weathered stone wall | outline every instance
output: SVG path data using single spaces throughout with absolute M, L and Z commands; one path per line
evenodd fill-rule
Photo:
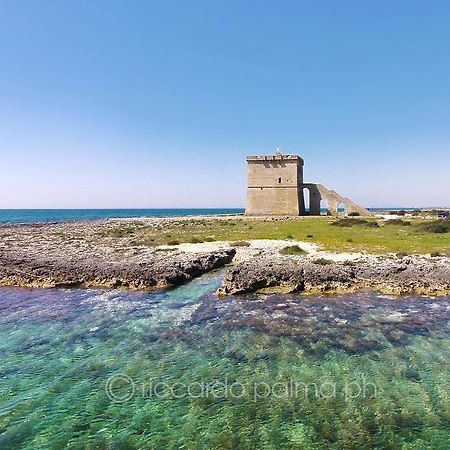
M 276 155 L 274 156 L 253 156 L 247 157 L 248 169 L 248 181 L 247 204 L 246 213 L 250 215 L 300 215 L 302 202 L 302 192 L 300 188 L 303 182 L 303 159 L 296 155 Z
M 310 215 L 321 215 L 320 207 L 320 203 L 322 199 L 326 200 L 327 204 L 328 213 L 332 215 L 337 215 L 339 205 L 345 208 L 345 214 L 353 213 L 357 213 L 362 216 L 365 216 L 370 214 L 368 210 L 357 204 L 347 198 L 342 196 L 335 191 L 328 189 L 321 184 L 305 183 L 302 188 L 308 188 L 310 199 L 310 206 L 309 211 Z
M 320 203 L 322 199 L 327 201 L 329 215 L 338 214 L 339 205 L 345 208 L 345 214 L 356 213 L 360 215 L 369 215 L 369 211 L 357 204 L 320 184 L 310 183 L 303 183 L 303 170 L 304 162 L 302 158 L 297 155 L 283 155 L 279 153 L 271 156 L 247 156 L 248 172 L 247 207 L 246 215 L 276 215 L 297 216 L 306 214 L 303 188 L 307 188 L 310 202 L 309 215 L 320 215 Z

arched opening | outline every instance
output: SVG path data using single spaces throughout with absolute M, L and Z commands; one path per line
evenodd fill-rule
M 337 210 L 336 211 L 338 215 L 345 215 L 346 213 L 345 205 L 343 203 L 339 203 L 337 206 Z
M 328 204 L 327 200 L 322 198 L 320 202 L 320 215 L 328 215 L 329 210 L 328 209 Z
M 303 195 L 304 213 L 306 214 L 310 214 L 310 192 L 309 188 L 303 188 L 302 195 Z

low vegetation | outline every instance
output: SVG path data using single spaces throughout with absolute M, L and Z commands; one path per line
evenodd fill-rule
M 279 253 L 283 255 L 302 255 L 307 254 L 307 251 L 301 248 L 301 247 L 297 245 L 293 245 L 291 246 L 287 246 L 281 249 L 280 249 Z
M 331 260 L 324 258 L 318 258 L 314 260 L 313 261 L 314 264 L 323 265 L 330 265 L 335 263 Z
M 397 225 L 410 226 L 412 222 L 401 219 L 390 219 L 385 222 L 385 225 Z
M 248 247 L 252 244 L 250 242 L 244 241 L 237 241 L 230 243 L 230 246 L 235 247 Z
M 231 241 L 233 246 L 238 242 L 247 242 L 253 239 L 277 239 L 284 240 L 288 237 L 293 241 L 306 241 L 317 244 L 329 251 L 342 252 L 366 251 L 372 253 L 393 253 L 404 252 L 408 254 L 429 254 L 433 252 L 443 252 L 450 247 L 449 219 L 427 220 L 408 217 L 409 226 L 402 220 L 389 223 L 369 218 L 348 217 L 338 219 L 331 217 L 288 219 L 251 219 L 243 217 L 241 218 L 208 220 L 204 219 L 194 219 L 174 220 L 159 227 L 143 223 L 127 224 L 107 230 L 96 230 L 95 241 L 99 242 L 103 239 L 120 241 L 120 245 L 142 245 L 146 246 L 175 245 L 186 242 L 198 241 Z
M 192 243 L 196 244 L 197 243 L 203 243 L 204 241 L 204 240 L 195 236 L 191 238 L 189 242 Z
M 378 228 L 379 226 L 378 222 L 371 220 L 360 219 L 350 218 L 346 218 L 342 219 L 338 219 L 331 224 L 338 227 L 349 228 L 355 226 L 362 226 L 367 227 Z
M 448 233 L 450 230 L 450 219 L 448 218 L 446 219 L 442 219 L 426 223 L 423 223 L 418 225 L 418 229 L 426 232 L 433 233 Z

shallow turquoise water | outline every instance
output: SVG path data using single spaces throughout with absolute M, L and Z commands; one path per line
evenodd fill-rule
M 0 448 L 156 448 L 255 448 L 330 449 L 351 448 L 445 449 L 450 447 L 450 329 L 450 298 L 436 300 L 417 297 L 388 298 L 369 291 L 345 296 L 276 295 L 217 298 L 212 294 L 220 283 L 220 274 L 210 274 L 172 291 L 150 293 L 98 290 L 59 290 L 0 288 Z
M 195 208 L 187 209 L 168 208 L 166 209 L 0 209 L 0 223 L 37 223 L 54 222 L 118 218 L 149 217 L 170 217 L 189 216 L 194 215 L 198 216 L 222 214 L 237 214 L 245 212 L 243 208 Z

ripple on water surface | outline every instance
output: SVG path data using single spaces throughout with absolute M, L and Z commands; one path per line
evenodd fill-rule
M 450 298 L 432 299 L 413 296 L 391 298 L 371 292 L 334 296 L 272 295 L 217 298 L 213 293 L 220 283 L 220 276 L 211 273 L 175 290 L 151 293 L 98 290 L 61 290 L 1 288 L 0 296 L 0 448 L 7 448 L 247 448 L 449 448 L 450 398 L 449 373 L 450 341 L 449 334 Z M 118 375 L 113 388 L 108 383 L 109 377 Z

